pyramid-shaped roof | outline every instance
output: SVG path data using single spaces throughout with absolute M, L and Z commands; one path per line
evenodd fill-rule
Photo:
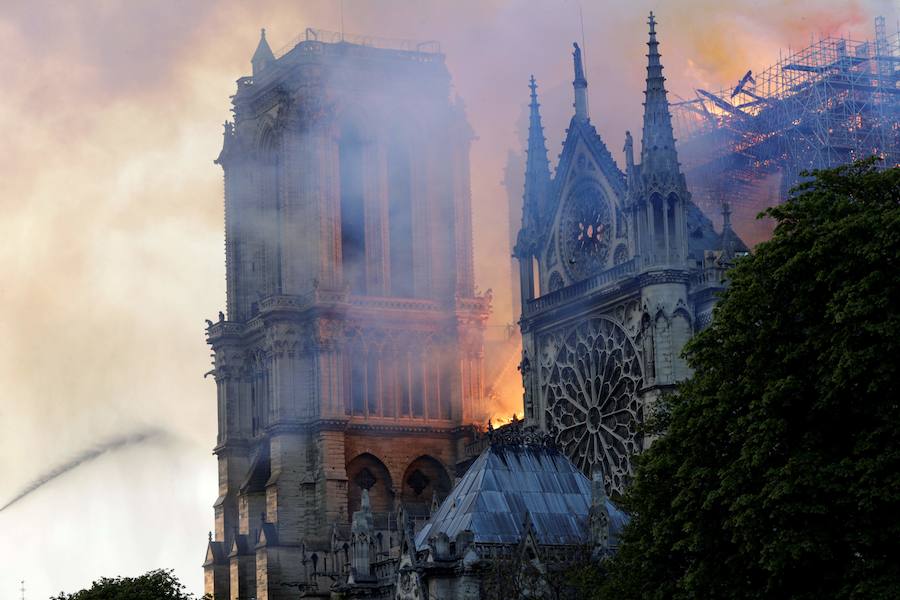
M 564 545 L 589 543 L 588 513 L 591 501 L 591 481 L 562 453 L 555 448 L 524 444 L 495 444 L 486 448 L 452 490 L 429 521 L 416 536 L 416 549 L 423 550 L 432 536 L 443 533 L 453 540 L 462 531 L 471 531 L 476 543 L 516 544 L 520 541 L 524 532 L 527 514 L 538 542 L 543 545 Z M 612 546 L 628 517 L 607 499 L 610 518 L 610 537 Z

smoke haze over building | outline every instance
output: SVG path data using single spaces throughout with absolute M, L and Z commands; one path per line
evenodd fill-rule
M 18 580 L 25 578 L 33 598 L 80 587 L 103 575 L 135 574 L 157 567 L 173 567 L 194 592 L 201 589 L 202 538 L 209 527 L 209 493 L 217 478 L 209 450 L 215 439 L 214 385 L 201 377 L 210 368 L 202 323 L 225 305 L 221 170 L 214 165 L 236 78 L 248 74 L 260 27 L 266 27 L 273 49 L 288 43 L 308 27 L 340 28 L 337 2 L 312 2 L 156 2 L 49 4 L 10 1 L 0 8 L 0 40 L 6 57 L 0 67 L 6 87 L 0 123 L 7 134 L 5 160 L 0 163 L 0 264 L 8 279 L 0 294 L 2 344 L 0 414 L 0 496 L 5 502 L 45 473 L 98 442 L 149 429 L 170 431 L 177 443 L 136 445 L 97 457 L 0 512 L 7 543 L 1 551 L 0 596 L 11 595 Z M 506 195 L 501 182 L 509 148 L 520 150 L 530 73 L 538 80 L 551 160 L 555 159 L 571 109 L 571 42 L 581 37 L 577 2 L 497 1 L 428 2 L 344 0 L 346 31 L 389 37 L 438 40 L 476 136 L 471 156 L 476 280 L 481 289 L 494 288 L 494 327 L 511 322 Z M 869 33 L 874 16 L 884 14 L 890 27 L 898 20 L 894 3 L 874 1 L 639 2 L 622 5 L 583 1 L 586 65 L 592 120 L 618 160 L 626 129 L 639 129 L 644 68 L 646 12 L 655 10 L 665 41 L 667 87 L 685 97 L 694 87 L 718 88 L 735 82 L 747 69 L 771 64 L 780 47 L 806 45 L 811 34 Z

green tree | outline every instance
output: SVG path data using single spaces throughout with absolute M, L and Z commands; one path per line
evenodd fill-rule
M 104 578 L 94 582 L 90 588 L 70 594 L 61 593 L 50 600 L 194 600 L 194 596 L 186 592 L 184 587 L 170 570 L 154 570 L 136 578 L 118 577 L 114 579 Z
M 900 303 L 900 168 L 877 171 L 872 160 L 814 173 L 811 181 L 795 189 L 792 199 L 763 213 L 777 220 L 773 236 L 729 271 L 730 285 L 717 306 L 712 324 L 689 343 L 684 352 L 695 373 L 666 404 L 661 437 L 639 458 L 635 478 L 624 500 L 632 518 L 605 586 L 603 598 L 897 598 L 900 591 Z

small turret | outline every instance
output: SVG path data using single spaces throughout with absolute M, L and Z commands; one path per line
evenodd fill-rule
M 722 263 L 731 264 L 736 257 L 744 255 L 749 252 L 748 248 L 732 228 L 731 217 L 732 212 L 728 201 L 723 200 L 722 205 L 723 226 L 719 244 L 721 252 L 719 260 Z
M 577 43 L 573 43 L 574 73 L 575 77 L 573 82 L 575 99 L 575 119 L 582 122 L 589 120 L 587 100 L 587 82 L 584 73 L 581 50 Z
M 268 66 L 275 62 L 275 57 L 267 42 L 264 27 L 261 31 L 261 37 L 256 50 L 251 60 L 253 75 L 255 76 L 262 72 Z
M 529 82 L 530 94 L 528 140 L 523 209 L 523 227 L 534 228 L 539 220 L 546 201 L 546 196 L 551 181 L 550 168 L 539 108 L 536 80 L 532 74 Z

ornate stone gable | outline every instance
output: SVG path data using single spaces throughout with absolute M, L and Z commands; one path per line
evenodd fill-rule
M 559 447 L 586 473 L 602 468 L 608 493 L 621 493 L 630 479 L 632 456 L 647 445 L 640 424 L 658 399 L 691 373 L 681 353 L 694 331 L 709 320 L 716 291 L 722 289 L 723 279 L 706 261 L 711 248 L 706 241 L 720 239 L 700 226 L 703 245 L 689 241 L 688 229 L 704 221 L 691 216 L 694 207 L 678 164 L 655 29 L 655 21 L 651 16 L 643 130 L 640 164 L 635 163 L 634 141 L 627 131 L 625 137 L 626 176 L 620 171 L 588 119 L 586 84 L 579 48 L 575 48 L 574 112 L 551 186 L 540 201 L 531 196 L 523 211 L 523 223 L 535 222 L 529 207 L 544 206 L 538 231 L 523 228 L 518 237 L 521 291 L 522 373 L 526 422 L 550 432 Z M 541 153 L 540 118 L 533 110 L 529 136 L 529 155 Z M 542 171 L 529 163 L 525 181 L 538 180 Z M 537 101 L 532 89 L 532 109 Z

